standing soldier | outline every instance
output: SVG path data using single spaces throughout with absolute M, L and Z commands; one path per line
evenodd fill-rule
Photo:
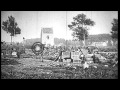
M 20 58 L 21 50 L 20 45 L 19 47 L 19 43 L 17 43 L 17 47 L 18 45 L 17 50 L 17 57 Z
M 57 58 L 54 60 L 57 61 L 62 62 L 62 52 L 63 52 L 61 47 L 60 45 L 59 52 L 58 50 L 59 54 Z
M 62 53 L 63 51 L 61 46 L 60 45 L 59 57 L 59 61 L 62 62 Z

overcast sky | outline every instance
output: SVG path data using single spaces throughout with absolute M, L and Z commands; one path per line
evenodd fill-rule
M 2 11 L 1 14 L 1 22 L 6 20 L 9 18 L 7 17 L 11 15 L 16 18 L 15 19 L 18 24 L 18 25 L 21 29 L 21 34 L 13 38 L 14 41 L 18 41 L 19 42 L 23 40 L 23 37 L 25 37 L 25 39 L 36 38 L 40 38 L 40 34 L 42 26 L 43 27 L 52 27 L 53 29 L 54 37 L 68 39 L 72 39 L 73 37 L 71 36 L 72 30 L 71 32 L 67 26 L 67 31 L 66 28 L 66 22 L 68 26 L 73 21 L 73 17 L 79 14 L 83 13 L 87 15 L 87 18 L 91 18 L 96 24 L 92 27 L 90 27 L 89 34 L 95 34 L 110 33 L 112 25 L 111 23 L 113 19 L 114 18 L 118 18 L 118 11 L 67 11 L 67 14 L 66 11 Z M 10 42 L 10 35 L 6 33 L 6 32 L 1 29 L 1 39 L 4 41 Z M 66 17 L 67 15 L 67 19 Z

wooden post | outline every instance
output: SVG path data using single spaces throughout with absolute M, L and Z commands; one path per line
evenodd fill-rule
M 84 33 L 84 46 L 86 46 L 85 39 L 85 30 Z
M 42 42 L 42 28 L 41 30 L 41 44 Z
M 67 36 L 67 10 L 66 12 L 66 38 Z M 66 49 L 67 47 L 67 37 L 66 39 Z
M 41 60 L 43 63 L 43 51 L 41 54 Z M 41 30 L 41 44 L 42 42 L 42 28 Z M 43 44 L 42 43 L 42 45 L 43 45 Z

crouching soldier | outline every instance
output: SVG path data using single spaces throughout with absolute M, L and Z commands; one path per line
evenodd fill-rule
M 87 70 L 85 69 L 89 68 L 89 65 L 84 55 L 82 53 L 81 57 L 82 61 L 81 63 L 84 69 Z
M 94 64 L 95 63 L 99 63 L 100 62 L 98 57 L 94 56 L 96 55 L 94 53 L 92 57 L 93 59 Z

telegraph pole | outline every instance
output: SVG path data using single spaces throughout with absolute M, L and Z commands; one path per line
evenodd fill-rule
M 67 10 L 66 12 L 66 48 L 67 46 Z
M 41 44 L 42 42 L 42 27 L 41 29 Z
M 37 12 L 36 23 L 36 33 L 37 35 L 38 27 L 38 10 Z

